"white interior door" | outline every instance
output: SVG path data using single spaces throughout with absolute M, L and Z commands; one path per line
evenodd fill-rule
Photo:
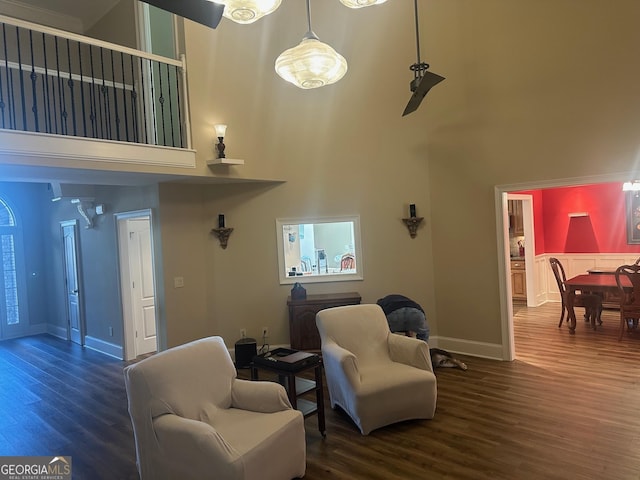
M 131 297 L 133 322 L 135 333 L 135 356 L 157 351 L 155 303 L 152 247 L 151 240 L 150 221 L 149 217 L 136 218 L 127 219 L 126 223 L 127 227 L 129 268 L 131 283 Z
M 84 346 L 84 325 L 80 300 L 80 289 L 78 275 L 78 265 L 76 231 L 77 226 L 75 222 L 66 222 L 62 224 L 64 265 L 68 329 L 68 336 L 71 341 Z

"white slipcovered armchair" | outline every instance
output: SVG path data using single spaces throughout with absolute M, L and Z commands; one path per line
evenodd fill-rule
M 391 333 L 383 310 L 377 304 L 362 304 L 325 309 L 316 314 L 316 323 L 320 334 L 324 367 L 332 407 L 340 406 L 354 421 L 364 436 L 374 429 L 397 422 L 412 419 L 432 419 L 435 413 L 437 393 L 436 378 L 433 372 L 428 346 L 424 341 Z
M 130 414 L 134 432 L 138 470 L 142 480 L 211 479 L 266 479 L 281 480 L 304 476 L 306 465 L 306 448 L 303 415 L 292 408 L 283 386 L 273 382 L 253 382 L 236 378 L 236 371 L 222 337 L 209 337 L 166 350 L 125 368 L 124 373 Z

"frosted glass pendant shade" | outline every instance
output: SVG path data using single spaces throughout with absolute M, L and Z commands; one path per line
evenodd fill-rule
M 306 35 L 300 44 L 283 52 L 275 61 L 275 71 L 285 80 L 303 89 L 317 88 L 334 83 L 341 79 L 347 71 L 347 63 L 344 57 L 338 53 L 330 46 L 322 42 L 317 37 Z
M 350 8 L 360 8 L 384 3 L 388 0 L 340 0 L 342 4 Z
M 216 3 L 225 5 L 223 16 L 237 23 L 244 24 L 249 24 L 254 22 L 262 17 L 275 11 L 280 5 L 282 0 L 215 0 Z

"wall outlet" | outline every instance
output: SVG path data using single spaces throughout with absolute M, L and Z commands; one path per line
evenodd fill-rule
M 267 338 L 269 335 L 269 330 L 267 326 L 263 326 L 262 329 L 262 336 L 263 338 Z
M 240 337 L 242 338 L 246 338 L 247 333 L 246 328 L 241 328 L 240 331 Z

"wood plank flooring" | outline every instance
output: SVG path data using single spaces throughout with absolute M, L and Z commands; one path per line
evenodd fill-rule
M 575 335 L 570 335 L 566 326 L 558 328 L 559 304 L 550 304 L 535 308 L 518 308 L 515 319 L 517 361 L 505 362 L 459 356 L 470 368 L 465 372 L 455 369 L 438 369 L 438 407 L 433 421 L 410 421 L 376 430 L 364 438 L 341 410 L 330 410 L 326 394 L 327 437 L 323 439 L 318 431 L 316 417 L 307 418 L 307 479 L 484 479 L 533 480 L 640 479 L 640 376 L 640 335 L 626 335 L 621 342 L 617 342 L 618 318 L 616 311 L 604 311 L 603 326 L 594 331 L 580 320 Z M 124 363 L 48 336 L 41 336 L 0 342 L 0 455 L 72 455 L 74 479 L 137 479 L 133 436 L 128 413 L 122 373 Z

